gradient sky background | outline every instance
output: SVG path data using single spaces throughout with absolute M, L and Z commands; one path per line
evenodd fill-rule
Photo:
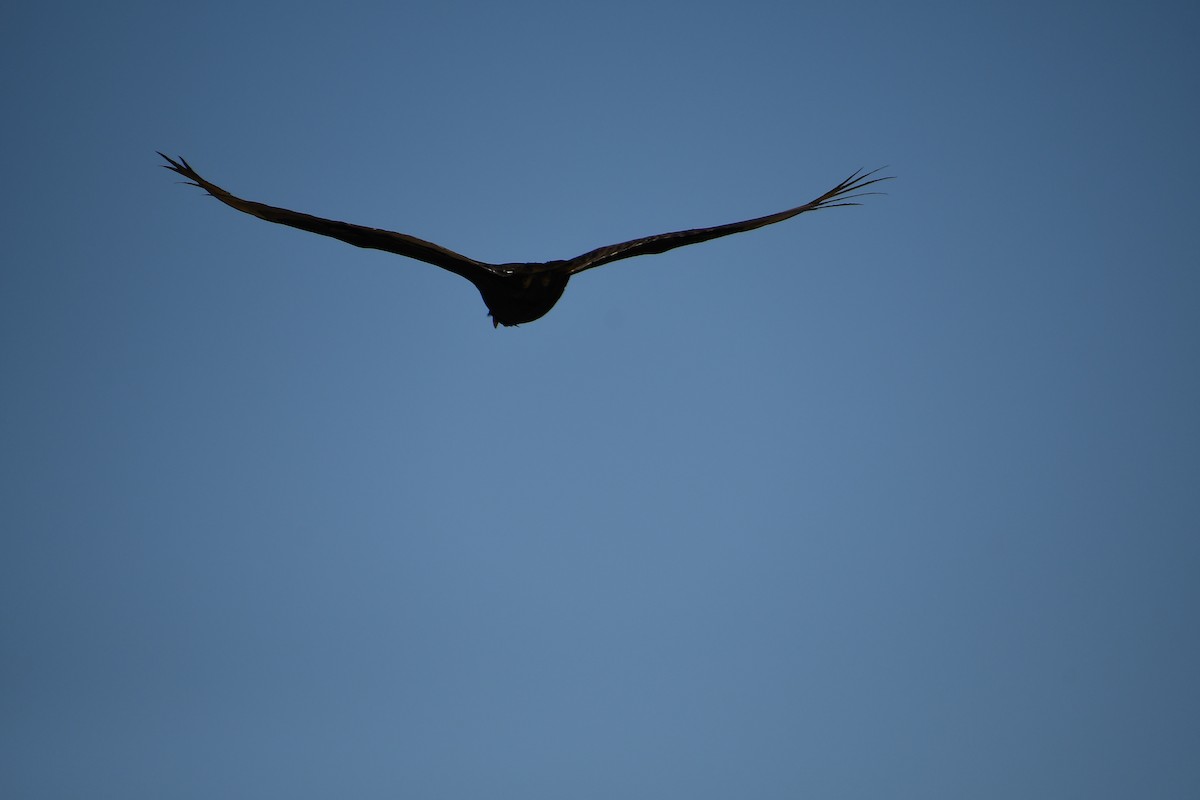
M 0 796 L 15 798 L 1193 798 L 1200 783 L 1200 284 L 1197 232 L 1199 17 L 1196 4 L 1022 2 L 642 3 L 385 3 L 25 4 L 2 14 L 4 268 L 0 272 L 0 528 Z M 487 261 L 554 259 L 640 235 L 755 217 L 812 199 L 857 168 L 889 165 L 888 196 L 660 256 L 622 262 L 578 276 L 548 318 L 497 332 L 471 285 L 434 267 L 260 222 L 211 201 L 156 166 L 156 149 L 185 155 L 206 177 L 247 198 L 420 236 Z

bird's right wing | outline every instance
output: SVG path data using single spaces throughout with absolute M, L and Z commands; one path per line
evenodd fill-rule
M 879 169 L 864 173 L 860 170 L 821 196 L 803 205 L 767 216 L 711 227 L 663 233 L 599 248 L 567 261 L 566 269 L 573 274 L 619 260 L 642 255 L 662 253 L 673 249 L 759 228 L 779 222 L 809 211 L 842 206 L 857 205 L 856 198 L 877 193 L 860 191 L 866 187 L 892 178 L 888 177 L 871 178 Z
M 492 271 L 493 265 L 477 261 L 430 242 L 405 234 L 332 220 L 241 199 L 201 177 L 184 158 L 174 159 L 158 152 L 169 163 L 162 166 L 187 178 L 191 184 L 204 189 L 208 194 L 235 209 L 267 221 L 285 225 L 340 240 L 359 247 L 381 250 L 427 262 L 469 279 L 476 277 L 483 271 Z

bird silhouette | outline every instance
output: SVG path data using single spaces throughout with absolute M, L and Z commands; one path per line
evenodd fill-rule
M 232 208 L 265 220 L 341 240 L 359 247 L 377 249 L 427 262 L 467 279 L 480 291 L 495 326 L 513 326 L 537 320 L 551 310 L 562 295 L 571 276 L 622 259 L 662 252 L 774 224 L 806 212 L 842 206 L 860 205 L 853 200 L 876 193 L 861 190 L 892 177 L 873 177 L 880 169 L 864 173 L 861 169 L 819 197 L 803 205 L 773 214 L 718 226 L 663 233 L 594 249 L 572 259 L 541 262 L 495 264 L 478 261 L 411 235 L 332 220 L 242 199 L 201 177 L 181 155 L 177 160 L 158 152 L 169 163 L 160 165 L 187 178 L 189 182 Z

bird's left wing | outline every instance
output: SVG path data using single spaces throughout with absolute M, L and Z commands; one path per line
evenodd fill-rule
M 437 266 L 471 280 L 482 272 L 494 272 L 494 265 L 477 261 L 430 242 L 405 234 L 332 220 L 241 199 L 201 177 L 184 158 L 174 159 L 158 152 L 169 164 L 160 165 L 187 178 L 191 184 L 202 188 L 210 195 L 233 208 L 264 220 L 331 237 L 359 247 L 377 249 L 417 259 Z
M 763 217 L 711 227 L 664 233 L 596 249 L 570 260 L 565 268 L 571 275 L 618 260 L 642 255 L 662 253 L 677 248 L 770 225 L 809 211 L 840 206 L 860 205 L 853 199 L 876 193 L 859 191 L 866 187 L 891 178 L 887 177 L 872 178 L 879 170 L 864 173 L 860 170 L 821 196 L 803 205 Z

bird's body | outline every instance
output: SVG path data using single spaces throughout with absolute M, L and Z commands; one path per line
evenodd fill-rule
M 531 266 L 527 264 L 503 265 L 514 268 L 513 272 L 502 276 L 480 275 L 473 280 L 490 312 L 494 325 L 513 326 L 538 319 L 550 311 L 564 293 L 570 276 L 569 272 L 558 270 L 520 273 L 516 268 Z
M 659 234 L 592 250 L 572 259 L 546 262 L 495 264 L 477 261 L 427 241 L 405 234 L 335 221 L 241 199 L 201 177 L 181 156 L 177 161 L 159 152 L 168 163 L 163 166 L 183 176 L 212 196 L 231 207 L 264 220 L 335 238 L 360 247 L 384 250 L 430 263 L 461 276 L 476 286 L 489 310 L 494 326 L 514 326 L 543 317 L 561 297 L 571 276 L 585 270 L 625 258 L 661 252 L 769 225 L 811 210 L 858 204 L 848 201 L 874 192 L 861 192 L 862 188 L 889 178 L 870 178 L 878 170 L 864 173 L 860 170 L 822 196 L 804 205 L 771 215 L 720 226 Z

